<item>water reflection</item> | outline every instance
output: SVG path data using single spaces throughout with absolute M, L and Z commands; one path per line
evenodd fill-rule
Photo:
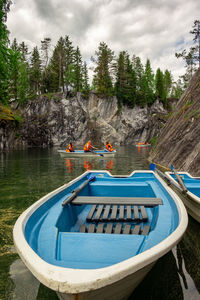
M 95 169 L 107 170 L 114 174 L 120 175 L 129 174 L 134 170 L 149 169 L 149 164 L 146 158 L 148 157 L 149 147 L 141 147 L 140 151 L 135 147 L 121 147 L 117 149 L 117 155 L 113 158 L 96 157 L 89 159 L 79 158 L 71 159 L 61 158 L 55 149 L 30 149 L 22 151 L 11 151 L 0 156 L 0 212 L 1 218 L 0 225 L 0 262 L 1 266 L 0 285 L 0 299 L 31 300 L 58 299 L 56 293 L 38 282 L 32 275 L 19 258 L 15 259 L 12 248 L 13 244 L 12 239 L 12 227 L 17 217 L 29 206 L 44 195 L 80 175 L 86 170 Z M 134 292 L 129 300 L 144 300 L 148 299 L 157 300 L 161 299 L 165 300 L 195 300 L 199 299 L 200 287 L 200 225 L 190 217 L 188 228 L 183 238 L 177 247 L 160 259 L 157 262 L 152 270 Z
M 87 170 L 91 170 L 92 169 L 92 165 L 90 161 L 84 160 L 84 169 Z
M 73 172 L 74 171 L 74 167 L 73 162 L 71 159 L 67 158 L 66 161 L 66 166 L 69 173 Z
M 110 160 L 108 160 L 106 164 L 106 169 L 109 171 L 111 171 L 113 168 L 114 163 L 112 159 Z

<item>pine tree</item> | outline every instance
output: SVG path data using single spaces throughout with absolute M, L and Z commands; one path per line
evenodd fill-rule
M 82 94 L 84 98 L 88 99 L 90 88 L 89 82 L 88 71 L 86 62 L 84 62 L 82 69 L 83 78 L 82 81 Z
M 9 12 L 11 3 L 13 3 L 9 0 L 1 0 L 0 3 L 0 102 L 6 103 L 8 99 L 8 95 L 9 79 L 10 75 L 9 70 L 10 72 L 9 65 L 10 55 L 10 51 L 8 47 L 8 41 L 9 43 L 8 35 L 7 26 L 6 28 L 7 13 Z
M 23 41 L 20 45 L 19 43 L 18 50 L 21 54 L 21 57 L 22 61 L 28 64 L 28 55 L 30 54 L 28 50 L 28 47 Z
M 27 66 L 26 61 L 25 63 L 22 59 L 19 65 L 18 74 L 17 87 L 18 85 L 17 94 L 18 102 L 21 106 L 22 105 L 28 101 L 28 100 L 30 85 L 28 73 Z
M 172 86 L 173 80 L 171 73 L 167 70 L 165 70 L 164 76 L 163 81 L 164 79 L 164 93 L 166 98 L 170 97 L 171 93 Z
M 51 43 L 51 39 L 47 37 L 48 38 L 43 38 L 45 39 L 41 41 L 41 46 L 43 62 L 43 66 L 42 81 L 42 88 L 43 92 L 47 92 L 47 84 L 48 86 L 47 79 L 47 68 L 49 60 L 49 54 Z
M 117 60 L 116 69 L 116 74 L 115 91 L 116 97 L 117 95 L 119 109 L 121 109 L 123 104 L 129 105 L 130 107 L 134 107 L 136 99 L 136 76 L 129 58 L 129 56 L 127 52 L 123 51 L 122 53 L 121 51 Z
M 126 82 L 126 78 L 125 61 L 125 51 L 119 53 L 119 56 L 117 60 L 116 67 L 116 76 L 115 89 L 115 93 L 118 100 L 118 105 L 120 111 L 122 107 L 122 106 L 125 101 L 125 90 L 124 92 Z
M 74 85 L 74 79 L 75 81 L 74 74 L 74 59 L 75 53 L 74 48 L 71 41 L 70 40 L 69 36 L 65 36 L 64 42 L 65 54 L 65 64 L 64 68 L 65 80 L 64 79 L 66 91 L 68 94 L 68 90 Z
M 152 104 L 154 102 L 155 98 L 154 89 L 155 91 L 155 86 L 154 75 L 153 71 L 151 67 L 150 61 L 148 58 L 145 65 L 144 78 L 144 86 L 146 101 L 147 104 Z
M 111 66 L 114 56 L 114 52 L 103 42 L 101 42 L 98 48 L 98 51 L 95 51 L 95 53 L 96 59 L 92 58 L 93 62 L 95 62 L 97 66 L 94 70 L 94 84 L 97 90 L 97 93 L 102 96 L 112 96 L 113 94 L 112 78 L 111 73 Z
M 136 78 L 136 104 L 141 105 L 139 106 L 144 106 L 146 102 L 143 96 L 144 76 L 144 69 L 142 64 L 140 58 L 133 55 L 132 61 L 134 72 L 135 70 Z
M 156 92 L 156 96 L 162 101 L 165 107 L 166 107 L 166 98 L 164 90 L 164 80 L 162 71 L 161 71 L 159 67 L 156 72 L 155 81 Z
M 9 92 L 9 96 L 14 99 L 17 100 L 18 90 L 18 84 L 19 70 L 20 58 L 20 54 L 18 50 L 19 48 L 15 37 L 11 46 L 10 57 L 10 79 Z
M 198 61 L 199 67 L 200 69 L 200 20 L 196 20 L 194 21 L 193 30 L 189 32 L 194 35 L 193 41 L 198 44 L 197 45 L 197 46 L 193 48 L 194 52 L 196 50 L 197 55 L 194 55 L 194 59 Z
M 77 47 L 74 55 L 74 86 L 73 88 L 75 92 L 80 92 L 82 89 L 82 80 L 83 82 L 82 75 L 82 59 L 81 54 L 79 48 L 80 47 Z
M 48 70 L 49 74 L 50 80 L 51 89 L 55 92 L 63 91 L 64 93 L 64 87 L 65 67 L 65 42 L 63 38 L 61 37 L 60 37 L 54 50 L 53 53 Z
M 187 50 L 185 49 L 180 53 L 175 53 L 175 55 L 177 58 L 181 58 L 185 61 L 185 65 L 186 69 L 185 80 L 187 77 L 188 81 L 186 83 L 187 86 L 192 77 L 194 73 L 197 70 L 196 65 L 198 62 L 198 66 L 200 69 L 200 23 L 199 19 L 194 21 L 193 30 L 189 32 L 194 35 L 193 41 L 198 44 L 196 46 L 190 47 L 189 51 L 185 51 Z
M 33 50 L 31 58 L 30 76 L 30 82 L 31 88 L 37 95 L 40 94 L 41 80 L 41 61 L 39 53 L 37 46 L 33 48 Z

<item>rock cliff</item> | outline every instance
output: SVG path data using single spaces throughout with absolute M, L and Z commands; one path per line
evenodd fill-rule
M 177 170 L 187 171 L 196 176 L 200 176 L 200 142 L 199 138 L 200 130 L 200 68 L 195 74 L 192 79 L 188 87 L 178 102 L 172 114 L 168 120 L 164 128 L 161 132 L 158 140 L 156 146 L 152 149 L 150 159 L 153 161 L 165 166 L 169 168 L 172 163 Z
M 118 112 L 117 100 L 115 97 L 108 99 L 99 98 L 95 93 L 91 93 L 88 100 L 82 98 L 80 93 L 73 98 L 67 99 L 61 99 L 56 101 L 50 100 L 46 97 L 40 97 L 39 99 L 29 102 L 21 111 L 24 121 L 18 128 L 12 128 L 8 126 L 0 129 L 0 149 L 5 149 L 6 147 L 29 146 L 31 147 L 36 146 L 40 147 L 53 146 L 65 147 L 67 143 L 71 141 L 76 144 L 82 145 L 90 138 L 94 144 L 99 145 L 105 144 L 108 139 L 113 145 L 128 144 L 134 144 L 138 141 L 148 141 L 159 133 L 165 122 L 168 113 L 157 100 L 151 108 L 147 107 L 143 108 L 137 107 L 133 109 L 124 106 L 121 113 Z

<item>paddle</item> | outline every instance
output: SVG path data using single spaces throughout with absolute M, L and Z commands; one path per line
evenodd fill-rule
M 63 201 L 62 206 L 64 206 L 72 201 L 83 188 L 91 181 L 95 179 L 95 176 L 90 175 L 89 177 L 82 185 L 72 192 L 72 194 Z
M 155 171 L 162 177 L 166 180 L 169 185 L 173 182 L 162 172 L 158 169 L 157 170 L 156 164 L 152 163 L 150 165 L 150 170 Z
M 94 152 L 96 151 L 90 151 L 93 153 L 100 156 L 104 157 L 104 155 L 100 153 Z
M 171 169 L 174 173 L 176 178 L 177 178 L 177 180 L 182 189 L 183 194 L 184 193 L 188 193 L 186 192 L 188 191 L 182 179 L 178 173 L 177 173 L 172 164 L 171 165 Z

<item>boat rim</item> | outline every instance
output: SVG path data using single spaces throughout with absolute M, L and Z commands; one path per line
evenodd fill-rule
M 120 175 L 120 177 L 130 177 L 135 173 L 153 173 L 172 197 L 176 205 L 179 216 L 179 224 L 177 227 L 168 237 L 158 244 L 147 250 L 137 255 L 111 266 L 97 269 L 75 269 L 56 266 L 48 263 L 38 256 L 38 255 L 30 246 L 26 240 L 24 235 L 24 231 L 27 221 L 37 208 L 56 194 L 88 174 L 93 173 L 106 173 L 113 177 L 116 176 L 105 170 L 91 170 L 85 172 L 68 183 L 47 194 L 29 207 L 18 218 L 14 226 L 13 233 L 14 243 L 18 253 L 22 260 L 38 280 L 48 287 L 56 291 L 63 293 L 79 293 L 101 288 L 118 281 L 130 275 L 152 263 L 172 249 L 181 239 L 188 225 L 188 216 L 185 207 L 181 200 L 171 188 L 170 189 L 160 176 L 152 171 L 146 170 L 135 170 L 129 175 Z
M 187 190 L 186 194 L 191 198 L 198 204 L 200 204 L 200 198 L 188 190 Z M 168 171 L 164 173 L 169 177 L 167 178 L 170 178 L 175 186 L 179 189 L 180 189 L 180 187 L 176 180 L 171 176 L 169 176 L 173 174 L 173 172 Z M 195 177 L 191 176 L 191 174 L 187 172 L 176 172 L 179 174 L 183 174 L 187 175 L 191 178 L 194 179 L 200 179 L 200 177 Z

